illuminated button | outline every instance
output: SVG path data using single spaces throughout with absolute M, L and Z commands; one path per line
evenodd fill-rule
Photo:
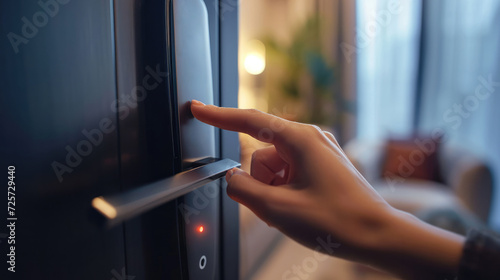
M 204 269 L 207 263 L 207 259 L 205 255 L 204 255 L 200 258 L 199 263 L 199 267 L 202 271 Z
M 203 233 L 204 231 L 204 227 L 203 226 L 199 226 L 197 229 L 197 230 L 199 233 Z

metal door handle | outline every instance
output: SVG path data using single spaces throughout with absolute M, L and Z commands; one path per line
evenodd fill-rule
M 116 195 L 95 197 L 92 201 L 92 207 L 95 209 L 107 219 L 108 225 L 112 225 L 141 214 L 163 204 L 175 199 L 225 175 L 226 172 L 235 167 L 240 167 L 239 163 L 229 159 L 223 159 L 180 173 L 168 178 Z

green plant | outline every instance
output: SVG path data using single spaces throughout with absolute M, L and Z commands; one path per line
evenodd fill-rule
M 288 44 L 284 44 L 270 37 L 263 40 L 267 50 L 267 59 L 271 65 L 270 71 L 274 70 L 281 73 L 281 75 L 276 75 L 270 79 L 275 85 L 272 90 L 281 92 L 283 97 L 277 97 L 276 92 L 270 95 L 269 102 L 271 106 L 284 102 L 289 101 L 301 103 L 303 109 L 298 119 L 304 122 L 328 125 L 334 124 L 336 121 L 332 109 L 334 101 L 333 86 L 335 81 L 334 68 L 330 62 L 326 58 L 322 51 L 322 45 L 321 38 L 322 26 L 319 17 L 315 16 L 310 18 L 293 33 L 291 42 Z

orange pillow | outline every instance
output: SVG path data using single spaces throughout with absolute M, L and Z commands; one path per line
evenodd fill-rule
M 428 180 L 435 181 L 439 181 L 439 167 L 437 151 L 439 147 L 440 139 L 435 139 L 428 137 L 413 137 L 406 139 L 389 139 L 386 144 L 386 148 L 385 159 L 382 170 L 382 177 L 397 177 Z

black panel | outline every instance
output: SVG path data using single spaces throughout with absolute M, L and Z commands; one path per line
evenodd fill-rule
M 219 268 L 220 264 L 219 239 L 220 234 L 219 221 L 219 211 L 220 183 L 219 180 L 210 183 L 184 196 L 184 202 L 180 205 L 181 217 L 181 221 L 184 225 L 186 241 L 186 254 L 189 279 L 218 279 Z
M 172 95 L 170 81 L 172 76 L 168 59 L 166 19 L 166 1 L 151 0 L 117 2 L 117 44 L 119 97 L 120 115 L 121 180 L 124 191 L 173 175 L 180 166 L 180 161 L 176 155 L 178 142 L 174 128 L 176 110 L 171 106 L 176 98 Z M 182 279 L 182 272 L 177 221 L 177 202 L 173 201 L 125 223 L 125 230 L 127 265 L 127 273 L 142 279 Z
M 16 169 L 16 273 L 2 279 L 40 279 L 111 279 L 115 273 L 120 274 L 125 265 L 122 226 L 105 232 L 94 225 L 88 216 L 91 199 L 96 196 L 119 191 L 117 131 L 116 114 L 110 109 L 115 97 L 115 68 L 113 38 L 113 21 L 110 1 L 96 0 L 74 0 L 70 1 L 50 1 L 56 5 L 44 8 L 35 1 L 1 1 L 0 6 L 0 33 L 4 37 L 0 42 L 0 122 L 1 126 L 0 147 L 0 169 L 7 169 L 7 165 L 14 165 Z M 1 238 L 0 249 L 1 274 L 6 273 L 6 240 Z M 14 48 L 6 35 L 12 32 L 22 42 Z M 0 218 L 4 224 L 6 211 L 1 211 Z M 4 233 L 5 227 L 1 226 L 0 233 Z M 23 23 L 24 16 L 29 23 Z
M 197 0 L 169 1 L 169 42 L 172 65 L 175 70 L 173 77 L 173 90 L 177 99 L 178 109 L 178 135 L 180 142 L 181 159 L 183 169 L 189 169 L 198 164 L 200 159 L 215 156 L 215 141 L 214 128 L 198 121 L 190 114 L 189 101 L 195 99 L 210 104 L 214 101 L 212 70 L 218 66 L 217 62 L 211 65 L 206 63 L 211 63 L 211 43 L 217 42 L 209 31 L 215 27 L 209 25 L 209 20 L 213 22 L 214 18 L 208 18 L 205 5 Z M 184 279 L 218 279 L 220 266 L 219 241 L 219 210 L 220 186 L 218 182 L 213 182 L 180 198 L 179 212 L 181 231 L 181 250 L 184 267 Z M 205 228 L 204 232 L 196 232 L 201 225 Z M 207 69 L 210 73 L 202 72 Z
M 238 12 L 238 1 L 233 1 L 219 0 L 219 15 L 220 27 L 219 31 L 220 77 L 220 105 L 227 107 L 238 107 L 238 29 L 239 25 Z M 223 181 L 223 188 L 221 202 L 221 222 L 222 226 L 221 235 L 221 258 L 224 265 L 222 279 L 228 280 L 239 279 L 239 205 L 226 195 L 227 184 Z M 220 138 L 220 147 L 221 157 L 228 158 L 239 161 L 240 152 L 238 134 L 234 132 L 226 131 L 221 131 Z
M 182 198 L 111 229 L 100 229 L 89 214 L 90 202 L 94 197 L 124 191 L 175 174 L 181 170 L 179 131 L 174 90 L 167 7 L 170 1 L 151 0 L 42 0 L 43 7 L 35 1 L 0 1 L 0 33 L 5 36 L 0 42 L 0 170 L 12 165 L 16 166 L 16 279 L 122 279 L 132 275 L 136 279 L 188 279 L 186 248 L 204 250 L 204 246 L 219 246 L 215 240 L 198 247 L 192 236 L 189 225 L 185 228 L 182 213 L 178 211 Z M 214 279 L 236 279 L 238 262 L 237 206 L 222 193 L 222 198 L 211 199 L 211 204 L 196 217 L 209 223 L 210 239 L 217 238 L 223 245 L 213 250 Z M 237 79 L 237 62 L 234 45 L 229 45 L 229 53 L 219 48 L 219 31 L 228 41 L 237 42 L 237 17 L 228 17 L 222 25 L 231 25 L 231 32 L 219 30 L 218 2 L 205 0 L 208 9 L 213 78 L 214 102 L 236 107 Z M 223 144 L 222 155 L 237 155 L 237 137 Z M 8 242 L 0 226 L 0 261 L 5 265 Z M 12 279 L 13 273 L 4 278 L 5 269 L 1 268 L 0 279 Z M 219 70 L 219 56 L 226 68 Z M 0 218 L 5 221 L 7 212 L 1 211 Z M 35 20 L 40 27 L 31 26 Z M 213 260 L 207 257 L 207 265 Z M 186 245 L 185 233 L 189 239 Z

